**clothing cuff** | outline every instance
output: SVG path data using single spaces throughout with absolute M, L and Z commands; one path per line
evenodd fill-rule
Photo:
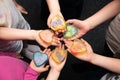
M 32 75 L 36 76 L 40 73 L 34 70 L 29 66 L 27 70 L 28 73 Z

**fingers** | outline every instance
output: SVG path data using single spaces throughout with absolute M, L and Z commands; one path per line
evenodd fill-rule
M 50 23 L 51 21 L 49 20 L 51 20 L 50 17 L 49 17 L 47 21 L 47 24 L 50 29 L 50 25 L 51 27 Z
M 51 50 L 49 49 L 47 49 L 47 52 L 46 52 L 48 56 L 49 58 L 51 54 Z
M 89 43 L 83 39 L 80 40 L 85 44 L 85 46 L 91 47 Z
M 44 72 L 48 70 L 49 69 L 49 65 L 45 66 L 46 65 L 43 65 L 39 67 L 43 68 L 42 69 L 41 73 L 42 72 Z
M 66 23 L 67 24 L 73 24 L 73 21 L 76 19 L 69 19 L 71 20 L 67 20 Z
M 50 51 L 50 49 L 46 49 L 48 48 L 44 49 L 43 53 L 49 53 Z
M 71 47 L 73 43 L 72 42 L 71 40 L 63 39 L 65 43 L 65 44 L 69 49 Z
M 47 53 L 47 49 L 44 49 L 45 50 L 41 52 L 46 53 Z
M 61 42 L 60 44 L 60 39 L 56 37 L 53 36 L 52 45 L 60 46 Z
M 28 14 L 28 12 L 23 8 L 21 11 L 21 13 Z
M 55 34 L 58 35 L 60 33 L 57 31 L 55 31 Z

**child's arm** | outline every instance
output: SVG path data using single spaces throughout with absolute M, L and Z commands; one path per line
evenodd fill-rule
M 59 44 L 60 43 L 58 38 L 54 36 L 52 37 L 51 35 L 50 39 L 51 37 L 52 39 L 51 44 L 47 43 L 47 41 L 45 41 L 46 40 L 49 40 L 47 38 L 50 38 L 48 37 L 47 37 L 46 36 L 44 41 L 41 39 L 39 35 L 41 31 L 43 31 L 47 34 L 46 31 L 42 30 L 28 30 L 16 29 L 12 28 L 0 27 L 0 39 L 7 40 L 35 40 L 41 45 L 44 47 L 47 47 L 51 45 L 55 45 L 55 46 Z M 53 33 L 51 33 L 47 35 L 49 35 Z
M 28 67 L 27 71 L 26 71 L 24 76 L 24 80 L 37 80 L 39 74 L 40 73 L 34 70 L 30 67 Z
M 58 80 L 60 73 L 64 66 L 67 58 L 67 55 L 65 58 L 63 61 L 64 62 L 58 63 L 56 63 L 53 59 L 51 55 L 49 58 L 49 63 L 51 68 L 46 80 Z M 60 49 L 64 49 L 64 48 L 63 44 L 62 47 L 61 45 L 59 49 L 62 48 Z M 52 53 L 51 52 L 51 54 L 52 54 Z
M 103 22 L 113 17 L 119 13 L 120 13 L 120 0 L 114 0 L 111 2 L 99 11 L 97 13 L 90 17 L 85 20 L 84 20 L 88 25 L 88 27 L 89 25 L 91 29 L 92 29 Z
M 92 29 L 103 22 L 113 17 L 119 13 L 120 11 L 120 0 L 113 0 L 113 1 L 109 3 L 104 7 L 96 13 L 93 15 L 89 17 L 83 21 L 83 26 L 85 26 L 86 28 L 86 26 L 90 28 L 88 29 Z M 78 28 L 79 26 L 81 30 L 81 27 L 80 22 L 77 22 L 77 23 L 73 20 L 68 20 L 67 23 L 73 23 L 74 24 L 75 23 Z
M 17 29 L 4 27 L 0 27 L 0 32 L 1 36 L 0 34 L 0 39 L 9 40 L 35 40 L 35 35 L 38 34 L 39 31 L 31 30 L 27 30 Z
M 94 54 L 90 61 L 87 61 L 93 64 L 104 68 L 113 72 L 120 74 L 120 67 L 117 65 L 120 65 L 120 59 L 108 57 L 97 54 Z
M 45 66 L 44 68 L 44 65 L 39 66 L 41 67 L 36 67 L 33 61 L 31 61 L 30 65 L 25 73 L 24 80 L 37 80 L 38 76 L 43 72 L 47 71 L 49 67 L 50 66 Z
M 120 13 L 120 0 L 114 0 L 108 4 L 96 13 L 93 15 L 82 21 L 81 20 L 73 19 L 67 21 L 65 22 L 69 24 L 70 23 L 79 28 L 79 31 L 77 35 L 70 39 L 72 40 L 78 38 L 79 38 L 85 34 L 90 30 L 94 28 L 105 21 L 113 17 L 119 13 Z
M 59 2 L 58 0 L 46 0 L 47 3 L 49 8 L 50 13 L 60 11 L 60 7 Z
M 46 0 L 50 13 L 49 18 L 48 16 L 47 24 L 49 28 L 51 25 L 51 20 L 52 20 L 54 16 L 58 15 L 62 17 L 63 17 L 63 16 L 60 9 L 59 1 L 57 0 Z
M 60 72 L 55 69 L 51 69 L 48 75 L 46 80 L 58 80 L 60 73 Z
M 85 44 L 85 46 L 87 49 L 87 51 L 82 54 L 77 54 L 76 52 L 76 54 L 72 52 L 71 51 L 71 47 L 70 49 L 72 42 L 70 41 L 65 40 L 65 45 L 67 46 L 68 50 L 72 55 L 81 60 L 89 62 L 93 64 L 101 67 L 114 72 L 116 73 L 120 73 L 120 67 L 117 65 L 120 65 L 120 59 L 112 58 L 100 55 L 93 52 L 92 48 L 86 41 L 82 39 L 83 44 Z
M 41 73 L 47 71 L 49 67 L 49 65 L 47 65 L 45 66 L 45 63 L 47 59 L 45 59 L 45 62 L 44 62 L 43 58 L 46 58 L 46 57 L 44 57 L 45 55 L 43 55 L 47 53 L 47 55 L 50 55 L 50 49 L 45 49 L 45 50 L 39 53 L 39 52 L 36 52 L 34 53 L 33 60 L 31 62 L 26 72 L 25 72 L 24 80 L 37 80 L 37 78 Z M 41 62 L 35 60 L 39 58 L 39 60 L 41 60 Z M 35 57 L 35 56 L 38 56 L 38 57 Z M 37 65 L 36 65 L 37 62 Z M 47 57 L 48 58 L 48 57 Z M 42 60 L 43 60 L 43 61 Z M 40 65 L 39 65 L 40 64 Z

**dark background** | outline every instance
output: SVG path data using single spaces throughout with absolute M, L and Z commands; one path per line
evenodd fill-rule
M 68 57 L 65 65 L 63 69 L 59 78 L 59 80 L 98 80 L 108 71 L 99 67 L 83 61 L 81 61 L 76 58 L 70 54 L 68 54 Z M 59 0 L 60 5 L 61 9 L 61 11 L 65 19 L 65 20 L 74 18 L 83 20 L 92 15 L 103 7 L 112 0 Z M 27 10 L 29 14 L 27 15 L 22 14 L 31 26 L 32 29 L 46 29 L 48 28 L 46 23 L 48 15 L 49 15 L 49 11 L 45 0 L 18 0 L 19 3 Z M 109 19 L 108 21 L 107 21 L 100 25 L 96 28 L 90 31 L 85 35 L 82 37 L 90 43 L 95 53 L 96 52 L 97 54 L 106 55 L 107 57 L 107 52 L 106 54 L 104 49 L 105 39 L 105 31 L 110 21 Z M 46 73 L 42 73 L 40 77 L 37 79 L 40 80 L 42 78 L 47 76 L 48 72 L 44 72 Z M 28 41 L 28 43 L 33 44 L 38 44 L 34 41 Z M 53 76 L 54 78 L 54 75 Z

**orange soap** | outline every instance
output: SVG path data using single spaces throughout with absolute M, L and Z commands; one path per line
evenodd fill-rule
M 73 41 L 73 44 L 70 49 L 72 53 L 73 54 L 78 55 L 86 53 L 87 50 L 86 47 L 82 41 L 78 39 L 77 39 Z
M 67 55 L 67 51 L 63 49 L 59 48 L 57 48 L 53 50 L 51 54 L 52 58 L 56 63 L 61 64 L 59 63 L 63 62 Z
M 45 42 L 50 44 L 52 41 L 53 35 L 54 35 L 53 31 L 46 29 L 48 30 L 44 30 L 39 33 L 39 36 L 41 40 Z M 46 37 L 47 37 L 47 38 L 46 39 Z

